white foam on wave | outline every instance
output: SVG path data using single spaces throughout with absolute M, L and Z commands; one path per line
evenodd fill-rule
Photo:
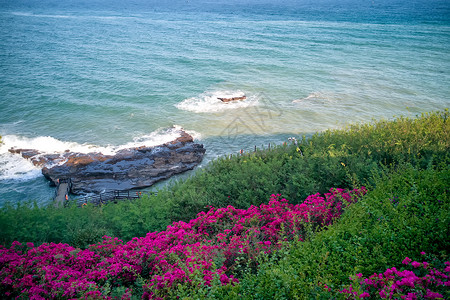
M 328 94 L 320 92 L 312 92 L 306 97 L 293 100 L 292 103 L 298 103 L 313 102 L 317 102 L 330 101 L 332 98 Z
M 34 17 L 51 18 L 70 18 L 74 16 L 66 15 L 54 15 L 42 14 L 38 14 L 27 12 L 12 12 L 11 14 L 16 16 L 29 17 Z
M 132 142 L 117 147 L 113 147 L 113 154 L 120 150 L 128 148 L 139 147 L 143 146 L 150 147 L 160 145 L 174 140 L 179 137 L 181 130 L 185 130 L 181 126 L 175 125 L 171 128 L 167 129 L 159 129 L 147 135 L 142 136 L 134 138 Z M 185 131 L 190 134 L 196 139 L 196 135 L 199 136 L 196 132 L 190 131 Z
M 0 153 L 0 180 L 30 180 L 36 178 L 41 175 L 41 170 L 33 165 L 30 161 L 24 159 L 20 156 L 9 153 Z
M 48 136 L 43 136 L 32 138 L 25 137 L 21 136 L 11 135 L 7 135 L 2 137 L 3 144 L 1 148 L 3 152 L 8 152 L 8 149 L 12 148 L 21 149 L 33 149 L 38 151 L 44 154 L 63 153 L 67 150 L 74 152 L 86 153 L 93 152 L 100 152 L 104 154 L 113 154 L 112 150 L 108 147 L 101 147 L 89 144 L 81 144 L 74 142 L 70 142 L 62 141 L 52 137 Z
M 53 14 L 43 14 L 28 12 L 15 11 L 10 13 L 15 16 L 25 17 L 44 18 L 67 19 L 89 19 L 110 20 L 133 19 L 135 19 L 139 17 L 139 15 L 133 16 L 120 16 L 110 15 L 112 16 L 107 15 L 103 16 L 104 15 L 75 15 L 67 14 L 69 15 Z
M 117 146 L 109 145 L 105 146 L 101 146 L 62 141 L 52 137 L 46 136 L 31 138 L 14 135 L 8 135 L 2 136 L 2 140 L 3 144 L 0 145 L 0 180 L 29 180 L 41 176 L 40 168 L 36 167 L 28 160 L 23 158 L 19 155 L 10 153 L 8 150 L 12 148 L 21 149 L 31 149 L 36 150 L 43 154 L 62 154 L 67 151 L 81 153 L 87 153 L 98 152 L 107 155 L 113 155 L 122 149 L 145 146 L 150 147 L 160 145 L 172 141 L 179 137 L 182 129 L 179 125 L 168 129 L 159 129 L 147 135 L 141 136 L 134 138 L 132 142 Z M 188 131 L 195 139 L 201 136 L 195 132 Z
M 189 111 L 197 113 L 215 113 L 230 110 L 254 106 L 258 105 L 259 101 L 258 97 L 255 95 L 247 95 L 247 98 L 245 100 L 241 100 L 224 103 L 218 98 L 228 98 L 241 97 L 245 95 L 245 93 L 239 90 L 234 91 L 224 90 L 221 91 L 217 91 L 205 92 L 195 97 L 189 98 L 184 100 L 175 106 L 179 109 Z

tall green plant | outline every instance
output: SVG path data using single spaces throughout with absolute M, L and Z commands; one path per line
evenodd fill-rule
M 101 207 L 97 207 L 90 205 L 79 207 L 74 205 L 63 209 L 57 208 L 51 205 L 47 207 L 39 207 L 36 203 L 20 204 L 15 206 L 7 205 L 0 209 L 0 245 L 9 245 L 15 240 L 23 242 L 33 242 L 37 244 L 46 242 L 67 243 L 73 246 L 84 248 L 101 240 L 104 235 L 119 237 L 125 240 L 129 240 L 137 236 L 144 236 L 150 231 L 156 231 L 163 230 L 169 223 L 166 203 L 160 203 L 154 196 L 146 195 L 140 199 L 133 201 L 123 201 L 116 204 L 112 203 Z

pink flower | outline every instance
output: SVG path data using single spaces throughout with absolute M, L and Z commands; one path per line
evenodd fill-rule
M 12 243 L 12 247 L 19 246 L 23 245 L 20 243 L 21 242 L 15 241 Z
M 419 253 L 422 255 L 426 255 L 426 253 L 422 251 L 422 252 Z
M 359 298 L 369 298 L 370 296 L 370 294 L 366 292 L 362 293 L 360 296 L 359 294 Z
M 402 262 L 402 264 L 408 265 L 412 260 L 410 258 L 406 257 Z
M 59 293 L 64 298 L 79 298 L 85 295 L 92 298 L 106 298 L 101 288 L 108 279 L 114 284 L 126 286 L 136 281 L 137 276 L 142 276 L 144 269 L 148 272 L 146 282 L 142 287 L 145 299 L 157 299 L 156 291 L 160 289 L 162 294 L 180 282 L 195 283 L 194 273 L 201 272 L 203 284 L 210 285 L 212 280 L 218 275 L 222 284 L 239 283 L 232 275 L 227 276 L 225 272 L 234 273 L 236 255 L 245 254 L 249 259 L 254 259 L 260 251 L 271 252 L 271 246 L 277 244 L 281 239 L 288 240 L 287 236 L 280 236 L 280 232 L 284 229 L 292 240 L 304 240 L 298 227 L 307 222 L 313 223 L 318 226 L 330 224 L 342 214 L 342 200 L 338 200 L 338 195 L 350 203 L 357 202 L 357 195 L 364 194 L 364 190 L 347 192 L 341 189 L 336 189 L 323 197 L 319 194 L 312 195 L 299 205 L 290 204 L 278 194 L 273 195 L 268 203 L 246 209 L 208 207 L 210 211 L 197 214 L 197 218 L 187 222 L 175 222 L 164 231 L 158 232 L 150 232 L 144 237 L 134 238 L 126 244 L 117 238 L 104 236 L 102 242 L 92 245 L 86 250 L 77 249 L 65 244 L 46 244 L 36 247 L 31 243 L 26 243 L 29 248 L 26 253 L 22 253 L 23 248 L 19 242 L 14 242 L 10 250 L 0 246 L 0 261 L 5 272 L 0 274 L 0 281 L 4 284 L 20 286 L 20 292 L 24 298 L 54 297 Z M 34 278 L 33 268 L 42 270 L 41 278 Z M 213 267 L 218 256 L 225 258 L 223 264 Z M 14 271 L 17 265 L 25 266 L 12 277 L 9 272 Z M 123 295 L 125 300 L 131 298 L 131 290 L 127 290 Z M 36 286 L 36 279 L 42 281 L 42 285 Z M 363 293 L 361 298 L 368 297 L 368 293 Z M 372 277 L 369 281 L 375 286 Z M 261 250 L 257 245 L 264 245 Z
M 410 264 L 415 268 L 417 268 L 421 266 L 421 263 L 414 261 Z
M 417 296 L 416 293 L 408 293 L 406 297 L 407 300 L 417 300 Z
M 220 276 L 220 280 L 223 285 L 225 285 L 229 283 L 230 281 L 228 277 L 226 276 L 228 275 L 223 274 Z
M 385 299 L 386 299 L 387 295 L 386 297 L 386 294 L 384 290 L 382 290 L 379 292 L 380 298 Z
M 428 289 L 427 290 L 427 294 L 426 292 L 425 298 L 430 299 L 444 298 L 442 297 L 444 296 L 438 293 L 434 292 L 433 292 Z

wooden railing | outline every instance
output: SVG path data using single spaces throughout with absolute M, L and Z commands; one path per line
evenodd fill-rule
M 98 206 L 111 202 L 117 203 L 118 201 L 129 200 L 133 200 L 141 198 L 143 192 L 130 190 L 126 191 L 122 191 L 116 190 L 114 191 L 110 191 L 97 194 L 88 195 L 74 198 L 67 201 L 67 205 L 75 202 L 77 206 L 83 206 L 89 204 L 89 203 Z M 158 192 L 146 192 L 146 194 L 151 194 L 156 195 Z

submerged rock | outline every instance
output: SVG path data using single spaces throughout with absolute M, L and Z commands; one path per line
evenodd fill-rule
M 120 150 L 114 155 L 104 155 L 100 153 L 82 153 L 66 152 L 62 154 L 41 154 L 38 150 L 26 149 L 9 149 L 11 153 L 19 154 L 28 159 L 37 166 L 41 166 L 43 175 L 54 184 L 59 180 L 71 178 L 72 184 L 71 192 L 75 194 L 84 193 L 96 193 L 114 190 L 125 190 L 148 187 L 161 180 L 166 179 L 176 174 L 192 169 L 201 162 L 205 151 L 202 144 L 194 143 L 192 136 L 181 129 L 180 137 L 168 143 L 152 147 L 137 147 Z
M 218 97 L 219 101 L 220 99 L 221 101 L 226 103 L 236 101 L 241 101 L 246 99 L 246 96 L 244 95 L 240 96 L 230 97 Z

